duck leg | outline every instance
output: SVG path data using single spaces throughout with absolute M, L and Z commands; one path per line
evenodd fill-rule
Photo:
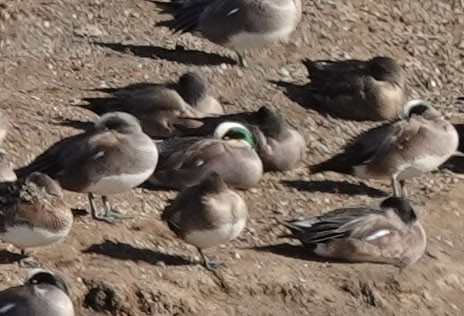
M 20 267 L 23 268 L 29 269 L 41 267 L 41 264 L 38 262 L 33 258 L 26 253 L 25 249 L 21 249 L 21 257 L 18 262 Z
M 203 260 L 203 264 L 207 270 L 213 271 L 214 270 L 225 266 L 225 264 L 220 262 L 213 262 L 209 260 L 205 254 L 204 254 L 202 249 L 198 248 L 198 250 Z
M 248 67 L 248 64 L 245 58 L 242 53 L 241 53 L 237 51 L 235 51 L 236 55 L 237 55 L 238 63 L 241 67 L 245 68 Z
M 133 218 L 132 216 L 128 215 L 120 214 L 116 212 L 114 212 L 112 207 L 109 201 L 106 196 L 102 196 L 102 200 L 105 212 L 103 216 L 100 215 L 100 219 L 109 223 L 114 224 L 116 220 L 121 219 L 129 219 Z
M 397 177 L 396 175 L 392 175 L 391 180 L 391 182 L 393 190 L 393 196 L 396 197 L 400 197 L 400 188 L 398 182 Z
M 400 180 L 399 182 L 401 189 L 401 197 L 406 198 L 407 196 L 408 195 L 407 190 L 405 186 L 405 180 Z

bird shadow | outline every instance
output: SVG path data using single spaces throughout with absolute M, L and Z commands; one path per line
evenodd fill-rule
M 83 131 L 88 131 L 92 129 L 95 125 L 94 126 L 94 122 L 84 121 L 74 120 L 66 119 L 66 120 L 59 122 L 55 123 L 56 125 L 61 126 L 74 128 Z
M 293 245 L 286 243 L 280 244 L 263 246 L 250 248 L 257 251 L 268 252 L 286 257 L 315 262 L 328 263 L 335 263 L 352 264 L 352 262 L 340 259 L 321 257 L 313 253 L 314 249 L 308 246 Z
M 282 81 L 269 80 L 269 82 L 274 84 L 283 89 L 284 95 L 294 102 L 298 104 L 302 107 L 306 109 L 311 109 L 323 115 L 331 114 L 327 110 L 320 106 L 318 102 L 315 102 L 310 92 L 309 86 L 308 84 L 300 85 L 288 82 Z
M 22 255 L 15 253 L 10 252 L 6 250 L 0 250 L 0 264 L 9 264 L 20 261 L 20 260 L 24 258 Z
M 453 172 L 454 173 L 460 174 L 464 174 L 464 157 L 462 156 L 452 156 L 438 168 L 441 169 L 439 170 L 446 169 Z
M 386 197 L 389 195 L 387 192 L 374 188 L 370 187 L 363 183 L 359 184 L 350 183 L 346 181 L 342 181 L 342 182 L 326 180 L 322 181 L 309 181 L 295 180 L 297 181 L 282 180 L 281 183 L 288 187 L 294 188 L 300 191 L 314 192 L 331 193 L 353 195 L 364 195 L 375 198 Z
M 167 254 L 147 249 L 136 248 L 131 245 L 126 243 L 116 242 L 106 240 L 102 243 L 98 244 L 94 244 L 87 248 L 83 253 L 91 253 L 98 254 L 121 260 L 128 260 L 136 262 L 141 261 L 154 265 L 160 262 L 164 262 L 166 265 L 173 266 L 193 265 L 194 263 L 180 256 Z
M 237 61 L 229 57 L 223 56 L 213 53 L 208 53 L 196 50 L 187 49 L 179 44 L 173 49 L 169 49 L 158 46 L 144 45 L 127 45 L 119 43 L 115 43 L 93 42 L 93 44 L 101 47 L 105 47 L 121 53 L 132 54 L 139 57 L 147 58 L 162 59 L 168 61 L 181 63 L 189 65 L 206 66 L 226 64 L 237 65 Z

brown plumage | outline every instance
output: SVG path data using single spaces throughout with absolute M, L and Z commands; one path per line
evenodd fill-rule
M 23 179 L 8 183 L 0 183 L 0 239 L 7 243 L 11 243 L 23 250 L 27 248 L 45 246 L 53 243 L 66 237 L 71 228 L 73 220 L 73 215 L 68 205 L 64 202 L 61 188 L 56 182 L 46 175 L 41 173 L 36 172 Z
M 196 119 L 204 124 L 197 128 L 181 128 L 183 135 L 194 136 L 207 136 L 212 135 L 219 124 L 226 121 L 235 121 L 243 123 L 246 126 L 254 126 L 254 134 L 257 140 L 256 150 L 262 161 L 265 171 L 283 171 L 293 169 L 301 162 L 305 155 L 306 145 L 304 138 L 296 129 L 289 125 L 281 113 L 274 107 L 266 105 L 261 107 L 258 111 L 252 112 L 246 112 Z
M 331 114 L 345 119 L 378 121 L 395 119 L 403 115 L 403 109 L 407 95 L 405 90 L 406 74 L 400 65 L 392 58 L 378 56 L 366 61 L 357 60 L 335 61 L 319 61 L 303 60 L 304 64 L 307 68 L 311 82 L 307 88 L 307 94 L 308 102 L 321 109 Z
M 437 168 L 455 152 L 458 146 L 458 135 L 452 124 L 441 118 L 439 113 L 425 101 L 419 100 L 414 100 L 408 103 L 409 114 L 408 118 L 374 128 L 362 134 L 350 142 L 344 147 L 342 152 L 327 160 L 310 168 L 312 173 L 328 171 L 350 174 L 364 178 L 370 178 L 391 179 L 395 196 L 399 196 L 398 180 L 402 188 L 402 195 L 405 195 L 404 180 L 424 174 Z
M 130 114 L 119 112 L 112 112 L 104 115 L 95 123 L 95 127 L 87 132 L 66 138 L 54 144 L 28 165 L 15 170 L 19 178 L 26 176 L 32 172 L 37 171 L 44 173 L 57 180 L 64 189 L 76 192 L 88 193 L 93 216 L 98 219 L 113 222 L 115 218 L 120 216 L 112 213 L 106 195 L 123 193 L 143 183 L 153 172 L 157 164 L 158 154 L 155 144 L 142 130 L 137 120 Z M 105 212 L 104 216 L 97 214 L 93 201 L 93 194 L 98 194 L 103 196 Z
M 245 227 L 248 213 L 246 204 L 241 196 L 236 192 L 229 188 L 217 173 L 212 173 L 204 177 L 200 183 L 194 186 L 187 188 L 180 192 L 174 201 L 163 212 L 162 219 L 166 221 L 171 229 L 178 237 L 195 246 L 199 249 L 207 268 L 213 268 L 213 265 L 202 252 L 202 249 L 216 246 L 229 241 L 235 239 Z
M 171 139 L 158 144 L 160 155 L 160 160 L 154 173 L 148 182 L 161 186 L 179 190 L 199 183 L 204 177 L 212 172 L 218 173 L 227 184 L 234 188 L 244 189 L 255 187 L 261 179 L 263 172 L 263 166 L 261 160 L 255 150 L 256 140 L 252 133 L 241 124 L 230 122 L 224 122 L 217 127 L 218 130 L 223 130 L 217 138 L 184 137 Z
M 108 112 L 117 111 L 123 111 L 131 114 L 138 118 L 143 129 L 146 134 L 153 138 L 163 138 L 178 135 L 175 125 L 191 127 L 199 127 L 199 123 L 188 118 L 202 117 L 209 115 L 224 114 L 223 109 L 220 103 L 213 97 L 208 92 L 206 84 L 202 78 L 196 73 L 189 72 L 182 75 L 177 82 L 162 84 L 143 83 L 130 85 L 126 87 L 117 89 L 99 89 L 105 92 L 111 93 L 109 97 L 101 98 L 89 98 L 83 99 L 90 103 L 84 107 L 91 110 L 100 115 Z
M 401 198 L 392 197 L 383 201 L 378 209 L 365 207 L 338 209 L 319 216 L 303 220 L 284 222 L 282 223 L 293 232 L 288 237 L 299 239 L 304 245 L 312 248 L 317 255 L 337 259 L 341 259 L 354 262 L 374 262 L 391 264 L 403 268 L 417 261 L 424 253 L 426 246 L 426 237 L 425 232 L 409 202 Z

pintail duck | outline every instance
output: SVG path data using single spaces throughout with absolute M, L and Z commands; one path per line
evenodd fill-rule
M 75 316 L 73 305 L 69 295 L 68 289 L 63 279 L 56 275 L 44 269 L 34 269 L 29 272 L 23 285 L 10 288 L 0 292 L 0 315 L 5 316 Z
M 424 100 L 411 100 L 405 107 L 406 118 L 371 129 L 352 140 L 344 147 L 342 152 L 327 160 L 317 165 L 310 167 L 312 173 L 331 171 L 357 176 L 363 178 L 389 178 L 392 182 L 394 196 L 400 196 L 400 185 L 402 197 L 406 195 L 404 181 L 409 178 L 416 177 L 436 169 L 452 155 L 456 152 L 458 145 L 458 135 L 452 124 L 442 118 L 439 112 Z
M 8 182 L 0 183 L 0 238 L 3 242 L 10 243 L 21 249 L 22 256 L 25 256 L 25 249 L 39 247 L 49 245 L 65 238 L 70 231 L 73 221 L 73 216 L 70 208 L 63 200 L 63 193 L 60 186 L 56 182 L 46 175 L 41 173 L 36 172 L 23 179 L 18 180 L 15 182 Z M 21 263 L 26 263 L 24 258 Z
M 143 183 L 154 172 L 158 159 L 158 154 L 156 146 L 150 137 L 144 134 L 136 118 L 129 114 L 120 112 L 112 112 L 104 115 L 96 122 L 94 128 L 86 132 L 63 139 L 53 145 L 28 165 L 16 170 L 17 176 L 21 177 L 35 171 L 39 171 L 47 174 L 58 181 L 62 188 L 70 191 L 88 193 L 93 218 L 113 223 L 116 218 L 125 218 L 125 216 L 112 212 L 112 208 L 106 196 L 112 194 L 117 194 L 125 192 Z M 105 215 L 98 214 L 94 203 L 94 194 L 102 195 Z
M 264 171 L 283 171 L 295 168 L 305 156 L 306 144 L 304 138 L 297 130 L 290 126 L 283 116 L 276 108 L 269 106 L 263 106 L 257 111 L 249 112 L 245 112 L 214 117 L 208 117 L 197 119 L 204 124 L 197 128 L 181 128 L 183 134 L 189 136 L 201 136 L 212 135 L 219 124 L 226 121 L 234 121 L 241 122 L 247 126 L 251 125 L 255 126 L 255 134 L 257 141 L 256 150 L 263 163 Z
M 154 174 L 148 181 L 156 185 L 178 190 L 199 183 L 201 179 L 212 172 L 218 173 L 225 182 L 233 188 L 245 189 L 257 186 L 263 174 L 263 164 L 254 148 L 256 144 L 256 139 L 253 133 L 242 124 L 235 122 L 224 122 L 218 125 L 214 133 L 214 138 L 188 137 L 173 138 L 158 144 L 160 155 L 160 160 Z
M 224 112 L 220 103 L 208 93 L 208 90 L 204 81 L 198 74 L 191 72 L 187 72 L 181 76 L 177 82 L 162 84 L 143 83 L 130 85 L 124 88 L 118 89 L 99 89 L 102 91 L 111 93 L 110 97 L 102 98 L 84 98 L 90 104 L 82 106 L 100 115 L 107 112 L 118 111 L 130 113 L 139 119 L 144 132 L 151 137 L 157 139 L 177 135 L 175 124 L 182 126 L 193 127 L 199 126 L 199 123 L 191 120 L 188 118 L 201 117 L 211 115 L 223 114 Z
M 395 197 L 390 197 L 382 202 L 379 208 L 373 208 L 363 207 L 338 209 L 319 216 L 303 220 L 282 222 L 293 233 L 284 237 L 299 239 L 303 245 L 313 248 L 314 253 L 318 256 L 355 262 L 371 262 L 391 264 L 403 268 L 419 260 L 425 251 L 426 245 L 426 236 L 425 232 L 408 200 Z
M 176 32 L 200 33 L 203 37 L 214 43 L 233 49 L 237 52 L 241 65 L 245 65 L 243 58 L 237 51 L 254 48 L 260 48 L 279 41 L 287 41 L 290 35 L 294 31 L 302 16 L 302 6 L 300 0 L 202 0 L 198 1 L 180 0 L 173 0 L 169 2 L 155 1 L 163 9 L 163 13 L 173 14 L 174 20 L 158 23 L 158 25 L 167 26 Z
M 235 239 L 241 232 L 245 228 L 248 214 L 247 205 L 241 196 L 236 192 L 229 188 L 217 173 L 212 173 L 204 178 L 199 184 L 187 188 L 180 192 L 173 202 L 163 212 L 162 219 L 166 221 L 170 229 L 180 238 L 188 243 L 197 247 L 204 261 L 203 262 L 207 269 L 213 269 L 221 264 L 211 262 L 203 253 L 203 249 L 217 246 Z
M 357 60 L 337 61 L 312 61 L 307 59 L 303 61 L 308 71 L 311 82 L 308 86 L 308 94 L 309 102 L 313 102 L 315 106 L 331 114 L 345 119 L 378 121 L 395 119 L 402 115 L 407 96 L 405 89 L 406 81 L 406 74 L 402 67 L 392 58 L 378 56 L 366 61 Z

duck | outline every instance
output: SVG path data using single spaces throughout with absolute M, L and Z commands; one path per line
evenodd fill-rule
M 422 175 L 436 169 L 457 151 L 459 138 L 456 130 L 451 123 L 444 119 L 436 109 L 425 100 L 416 99 L 408 102 L 405 106 L 405 118 L 401 119 L 375 127 L 361 134 L 353 139 L 344 146 L 340 153 L 325 161 L 310 167 L 311 174 L 329 171 L 353 175 L 361 178 L 382 179 L 390 179 L 392 184 L 394 196 L 407 196 L 405 185 L 405 180 Z
M 194 72 L 186 72 L 179 78 L 177 82 L 170 82 L 162 84 L 146 83 L 134 84 L 121 88 L 98 89 L 101 91 L 110 93 L 110 97 L 98 98 L 83 98 L 88 104 L 82 106 L 100 115 L 108 112 L 119 111 L 130 113 L 139 119 L 141 125 L 144 132 L 154 139 L 165 138 L 178 135 L 174 124 L 182 126 L 193 127 L 198 127 L 200 123 L 190 120 L 190 118 L 224 114 L 224 109 L 217 99 L 210 95 L 205 82 L 200 75 Z
M 246 66 L 247 64 L 240 52 L 249 49 L 261 48 L 279 42 L 287 42 L 291 33 L 295 30 L 302 16 L 302 7 L 301 0 L 202 0 L 198 1 L 182 0 L 172 0 L 168 2 L 160 1 L 154 1 L 162 10 L 162 12 L 173 16 L 172 20 L 160 22 L 157 26 L 165 26 L 177 33 L 198 33 L 211 42 L 234 50 L 237 54 L 241 66 Z
M 263 164 L 255 150 L 256 144 L 256 138 L 251 130 L 242 124 L 230 121 L 219 124 L 216 129 L 212 138 L 194 137 L 179 137 L 170 139 L 157 143 L 160 154 L 160 160 L 154 173 L 148 181 L 150 184 L 176 190 L 180 190 L 199 183 L 202 178 L 212 172 L 217 172 L 230 187 L 240 189 L 245 189 L 256 187 L 263 175 Z
M 37 171 L 44 173 L 57 180 L 61 187 L 69 191 L 88 194 L 92 214 L 95 219 L 114 224 L 116 219 L 123 219 L 129 217 L 113 211 L 107 195 L 118 194 L 131 190 L 144 182 L 151 176 L 155 169 L 158 161 L 158 154 L 157 147 L 149 136 L 144 133 L 137 119 L 128 113 L 120 112 L 111 112 L 103 115 L 96 121 L 93 128 L 85 132 L 64 139 L 54 144 L 37 157 L 29 164 L 15 170 L 16 174 L 20 178 Z M 95 194 L 102 196 L 104 214 L 99 214 L 94 202 Z
M 213 262 L 204 254 L 203 250 L 207 248 L 215 247 L 233 240 L 242 232 L 246 225 L 248 214 L 248 210 L 247 205 L 239 193 L 229 188 L 218 173 L 213 172 L 204 177 L 199 184 L 184 189 L 177 196 L 165 209 L 162 215 L 162 219 L 166 222 L 171 230 L 181 239 L 197 248 L 203 260 L 203 264 L 209 271 L 223 266 L 223 263 Z
M 0 292 L 0 315 L 5 316 L 24 316 L 28 315 L 39 316 L 74 316 L 75 314 L 71 298 L 69 296 L 69 290 L 64 280 L 59 276 L 45 269 L 31 269 L 28 273 L 23 285 L 12 287 Z
M 406 73 L 396 60 L 386 56 L 377 56 L 368 60 L 319 61 L 302 60 L 307 69 L 311 80 L 306 89 L 308 102 L 330 114 L 341 118 L 359 121 L 388 121 L 395 120 L 403 114 L 405 104 L 407 100 L 406 81 Z
M 247 112 L 200 118 L 195 119 L 202 122 L 202 126 L 194 128 L 188 128 L 184 127 L 180 128 L 182 136 L 207 136 L 213 134 L 215 129 L 221 122 L 230 121 L 242 122 L 245 126 L 253 125 L 255 128 L 255 136 L 257 140 L 256 150 L 263 163 L 264 171 L 285 171 L 295 169 L 305 157 L 306 143 L 302 134 L 290 125 L 276 107 L 269 105 L 263 105 L 256 111 Z
M 389 264 L 402 268 L 406 267 L 418 261 L 422 256 L 426 248 L 426 236 L 425 231 L 418 219 L 416 214 L 408 199 L 397 197 L 389 197 L 381 202 L 380 207 L 376 208 L 366 207 L 358 207 L 337 209 L 322 215 L 302 220 L 281 221 L 292 233 L 284 236 L 300 240 L 303 245 L 312 249 L 315 254 L 321 257 L 356 262 L 369 262 Z
M 24 265 L 29 264 L 25 249 L 32 248 L 47 246 L 62 240 L 69 234 L 73 223 L 73 215 L 71 210 L 67 204 L 63 199 L 63 192 L 58 183 L 45 174 L 36 171 L 25 178 L 17 180 L 13 182 L 4 182 L 0 183 L 0 240 L 4 242 L 12 244 L 21 249 L 21 254 L 23 258 L 20 263 Z

